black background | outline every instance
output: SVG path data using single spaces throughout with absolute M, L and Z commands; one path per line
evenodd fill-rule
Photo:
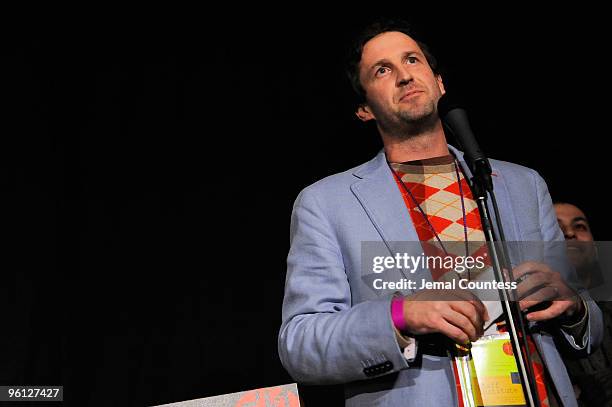
M 8 35 L 4 82 L 6 119 L 0 149 L 4 250 L 0 384 L 64 384 L 66 401 L 79 405 L 139 405 L 164 403 L 292 382 L 279 361 L 276 349 L 292 201 L 303 187 L 329 174 L 347 169 L 371 158 L 382 147 L 374 127 L 360 123 L 353 115 L 352 95 L 341 65 L 348 38 L 375 13 L 369 9 L 336 15 L 297 6 L 293 9 L 247 10 L 219 13 L 178 10 L 150 14 L 83 12 L 76 18 L 20 22 Z M 468 103 L 472 125 L 484 150 L 492 157 L 536 168 L 548 182 L 553 198 L 578 203 L 588 213 L 599 241 L 608 238 L 605 191 L 608 183 L 607 77 L 603 27 L 596 10 L 581 13 L 573 9 L 536 13 L 531 10 L 479 10 L 484 13 L 431 10 L 411 11 L 405 5 L 382 14 L 408 17 L 442 63 L 447 91 L 460 93 Z

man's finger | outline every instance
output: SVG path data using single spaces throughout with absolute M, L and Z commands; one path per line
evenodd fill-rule
M 446 311 L 442 316 L 447 322 L 455 326 L 461 330 L 467 335 L 470 340 L 474 341 L 478 339 L 480 329 L 475 326 L 469 318 L 461 313 L 457 312 L 450 308 L 447 313 Z
M 439 332 L 443 334 L 459 344 L 465 344 L 469 342 L 469 337 L 463 330 L 452 324 L 448 322 L 443 318 L 439 327 Z
M 475 328 L 477 336 L 482 336 L 483 332 L 484 319 L 483 315 L 483 311 L 474 306 L 471 302 L 460 301 L 450 303 L 451 308 L 455 311 L 461 314 L 470 320 L 471 324 Z
M 552 319 L 557 317 L 563 313 L 569 306 L 567 301 L 554 301 L 551 306 L 543 310 L 539 311 L 532 312 L 527 314 L 526 317 L 529 321 L 543 321 Z
M 544 263 L 529 261 L 531 262 L 526 262 L 522 263 L 515 267 L 512 271 L 512 275 L 515 281 L 521 279 L 525 274 L 536 273 L 536 272 L 547 273 L 551 271 L 550 267 Z
M 540 289 L 524 298 L 519 302 L 520 309 L 523 310 L 528 309 L 537 305 L 543 302 L 557 299 L 559 292 L 557 288 L 553 286 L 545 286 Z
M 537 292 L 549 283 L 549 279 L 541 273 L 534 273 L 530 274 L 526 274 L 524 279 L 521 280 L 517 286 L 517 294 L 519 299 L 523 299 Z
M 467 290 L 456 290 L 452 292 L 455 296 L 460 298 L 464 301 L 466 301 L 474 306 L 478 311 L 483 318 L 483 320 L 489 320 L 489 316 L 486 307 L 480 299 L 476 295 L 471 292 Z

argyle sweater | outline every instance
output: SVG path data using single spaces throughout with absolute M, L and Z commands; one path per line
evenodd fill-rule
M 468 183 L 452 155 L 400 163 L 390 163 L 391 167 L 395 173 L 395 178 L 420 241 L 425 243 L 423 249 L 427 255 L 477 256 L 487 251 L 479 210 Z M 544 366 L 533 341 L 529 338 L 529 344 L 538 392 L 542 407 L 557 406 L 556 400 L 549 400 L 548 394 L 554 394 L 546 387 Z M 431 271 L 434 281 L 458 278 L 454 271 L 434 268 Z M 460 405 L 462 407 L 461 390 L 457 374 L 455 376 Z M 448 242 L 466 242 L 466 237 L 468 244 L 453 244 Z

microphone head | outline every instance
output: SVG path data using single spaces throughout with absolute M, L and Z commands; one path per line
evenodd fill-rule
M 483 159 L 486 157 L 479 147 L 471 128 L 466 110 L 463 107 L 464 104 L 459 101 L 457 96 L 451 95 L 447 92 L 438 100 L 438 114 L 444 126 L 455 138 L 465 155 L 468 162 L 479 159 Z
M 442 95 L 437 104 L 437 110 L 438 116 L 442 122 L 447 138 L 450 136 L 460 148 L 465 152 L 464 140 L 463 134 L 457 134 L 458 132 L 463 133 L 463 132 L 456 128 L 464 126 L 457 126 L 457 116 L 461 116 L 460 123 L 467 121 L 467 114 L 457 96 L 456 96 L 451 93 L 447 92 Z
M 443 124 L 456 139 L 461 149 L 463 150 L 465 159 L 474 176 L 482 181 L 483 190 L 493 191 L 493 186 L 491 176 L 491 167 L 488 160 L 478 144 L 471 129 L 466 111 L 457 100 L 449 97 L 447 92 L 438 100 L 438 114 Z

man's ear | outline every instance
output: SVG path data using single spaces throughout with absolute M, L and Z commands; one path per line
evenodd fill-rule
M 437 74 L 436 77 L 437 83 L 442 95 L 446 94 L 443 82 L 441 75 Z
M 355 113 L 358 118 L 364 122 L 375 119 L 374 115 L 373 115 L 368 106 L 364 103 L 365 104 L 360 104 Z

